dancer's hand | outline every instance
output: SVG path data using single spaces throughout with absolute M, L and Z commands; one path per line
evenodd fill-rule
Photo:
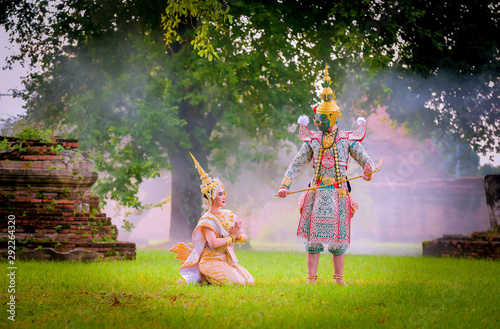
M 350 205 L 351 209 L 351 220 L 358 208 L 359 207 L 357 202 L 352 198 L 352 197 L 351 195 L 350 201 L 351 201 Z
M 370 181 L 372 179 L 373 175 L 373 173 L 366 175 L 366 174 L 371 172 L 373 171 L 373 167 L 372 167 L 371 163 L 367 162 L 365 165 L 364 169 L 364 173 L 363 178 L 365 181 Z
M 288 189 L 285 187 L 281 187 L 278 192 L 278 196 L 281 198 L 283 198 L 287 197 L 288 193 Z
M 242 222 L 240 221 L 236 221 L 233 227 L 230 228 L 229 233 L 237 238 L 241 235 L 242 231 L 242 226 L 241 228 Z

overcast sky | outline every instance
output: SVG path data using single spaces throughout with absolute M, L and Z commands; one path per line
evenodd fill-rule
M 12 94 L 12 89 L 23 89 L 21 77 L 27 74 L 28 70 L 18 65 L 16 65 L 13 70 L 0 70 L 0 94 Z M 15 116 L 19 114 L 23 114 L 25 112 L 23 108 L 24 102 L 19 99 L 15 99 L 11 96 L 0 96 L 0 118 L 5 119 L 11 116 Z M 2 69 L 6 64 L 6 57 L 15 53 L 18 49 L 10 44 L 8 40 L 8 35 L 5 31 L 4 27 L 0 25 L 0 59 Z

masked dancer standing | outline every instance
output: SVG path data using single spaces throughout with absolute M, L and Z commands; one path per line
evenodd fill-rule
M 336 183 L 346 179 L 349 155 L 364 169 L 363 179 L 368 180 L 372 179 L 374 163 L 364 149 L 361 143 L 366 134 L 366 121 L 362 118 L 357 119 L 360 127 L 353 131 L 338 130 L 337 121 L 341 115 L 341 111 L 335 102 L 335 96 L 330 86 L 331 80 L 325 67 L 324 88 L 321 94 L 321 104 L 314 108 L 315 115 L 314 123 L 320 130 L 313 132 L 306 128 L 308 121 L 307 116 L 300 116 L 299 121 L 300 126 L 299 131 L 300 138 L 304 142 L 285 173 L 278 193 L 278 197 L 285 198 L 288 194 L 291 183 L 308 163 L 312 162 L 314 173 L 310 185 L 318 188 L 307 191 L 299 199 L 300 218 L 297 233 L 298 237 L 305 239 L 305 247 L 307 252 L 308 282 L 313 285 L 318 278 L 317 273 L 320 252 L 326 248 L 333 255 L 334 279 L 337 284 L 344 285 L 343 275 L 345 252 L 350 243 L 350 231 L 351 219 L 358 206 L 351 197 L 348 182 Z

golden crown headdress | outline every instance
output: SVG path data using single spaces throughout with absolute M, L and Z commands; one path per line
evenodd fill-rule
M 341 110 L 337 105 L 335 101 L 335 95 L 330 87 L 331 83 L 331 79 L 328 73 L 327 64 L 325 64 L 325 69 L 324 84 L 325 86 L 320 96 L 322 102 L 316 109 L 316 113 L 323 114 L 327 114 L 333 117 L 331 121 L 336 122 L 341 115 Z
M 189 152 L 194 162 L 195 166 L 198 171 L 202 183 L 200 186 L 202 194 L 206 197 L 206 201 L 209 207 L 214 199 L 215 199 L 217 190 L 220 186 L 224 190 L 224 186 L 218 178 L 211 178 L 204 170 L 199 163 L 190 152 Z

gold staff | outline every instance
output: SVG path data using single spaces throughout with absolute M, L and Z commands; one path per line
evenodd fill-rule
M 381 159 L 376 166 L 374 171 L 348 179 L 343 180 L 326 185 L 320 186 L 315 186 L 301 190 L 293 191 L 288 192 L 287 194 L 292 194 L 306 191 L 313 190 L 320 188 L 328 187 L 333 185 L 338 184 L 356 179 L 363 177 L 365 175 L 369 175 L 377 172 L 380 171 L 382 164 L 382 159 Z M 274 196 L 278 196 L 278 194 L 274 194 Z

